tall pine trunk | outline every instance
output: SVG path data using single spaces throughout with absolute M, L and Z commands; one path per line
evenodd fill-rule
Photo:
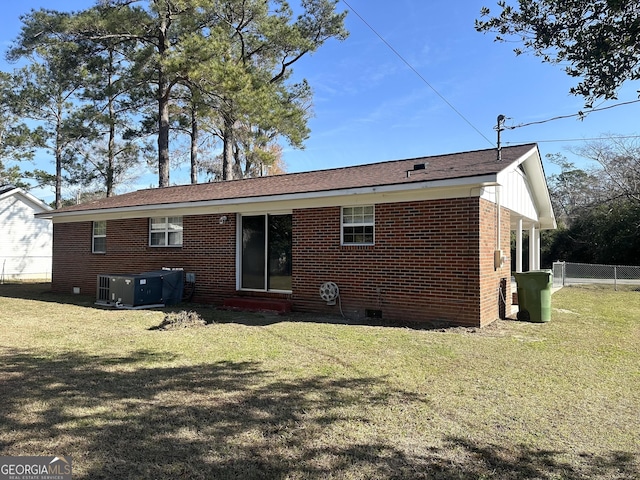
M 109 197 L 113 196 L 114 182 L 115 156 L 115 113 L 113 93 L 112 91 L 113 85 L 113 79 L 112 70 L 114 61 L 113 60 L 113 53 L 112 49 L 109 53 L 110 62 L 109 62 L 108 85 L 109 90 L 108 95 L 109 128 L 107 168 L 106 175 L 106 196 Z
M 56 171 L 55 176 L 55 208 L 58 209 L 62 207 L 62 181 L 63 159 L 63 134 L 62 130 L 63 122 L 63 101 L 58 94 L 56 102 L 56 109 L 55 146 L 54 144 L 55 152 Z
M 158 183 L 159 187 L 164 187 L 169 186 L 169 97 L 166 80 L 160 71 L 160 77 L 158 91 L 158 167 L 159 179 Z
M 194 106 L 192 106 L 191 113 L 191 147 L 190 151 L 191 169 L 191 184 L 198 184 L 198 139 L 199 137 L 198 120 L 197 112 Z
M 232 180 L 234 177 L 233 173 L 234 157 L 233 151 L 234 147 L 234 132 L 233 128 L 234 122 L 230 117 L 224 114 L 223 144 L 223 151 L 222 180 Z
M 106 175 L 106 196 L 109 197 L 113 196 L 114 182 L 115 158 L 115 125 L 113 116 L 114 114 L 113 101 L 110 97 L 109 102 L 109 113 L 110 117 L 108 145 L 108 160 Z
M 158 68 L 158 89 L 157 93 L 158 107 L 158 161 L 159 187 L 164 187 L 169 186 L 169 135 L 170 131 L 169 118 L 170 86 L 166 77 L 162 60 L 165 56 L 169 47 L 167 35 L 167 31 L 169 27 L 169 18 L 160 12 L 161 20 L 160 26 L 158 30 L 158 46 L 160 61 Z
M 56 130 L 55 151 L 56 163 L 55 186 L 55 208 L 58 209 L 62 207 L 62 144 L 61 123 L 59 119 L 58 125 Z

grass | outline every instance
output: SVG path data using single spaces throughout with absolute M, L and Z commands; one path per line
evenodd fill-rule
M 308 479 L 577 479 L 588 478 L 617 479 L 640 478 L 640 292 L 566 288 L 554 294 L 552 320 L 548 325 L 500 321 L 486 328 L 427 330 L 346 324 L 339 318 L 318 318 L 300 315 L 280 316 L 226 312 L 204 307 L 196 309 L 211 325 L 165 331 L 151 329 L 161 324 L 167 311 L 97 309 L 89 298 L 49 294 L 47 285 L 1 285 L 0 290 L 0 455 L 72 455 L 75 479 Z

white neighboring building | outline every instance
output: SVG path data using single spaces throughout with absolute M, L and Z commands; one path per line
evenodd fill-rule
M 51 280 L 53 231 L 51 222 L 45 219 L 35 218 L 34 214 L 53 210 L 48 205 L 22 189 L 10 185 L 0 186 L 0 283 L 9 280 Z

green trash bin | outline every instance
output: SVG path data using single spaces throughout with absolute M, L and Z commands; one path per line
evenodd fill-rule
M 539 323 L 545 322 L 549 322 L 551 318 L 551 291 L 553 280 L 553 275 L 551 270 L 537 270 L 521 273 L 514 273 L 517 285 L 518 301 L 519 310 L 517 314 L 517 320 L 536 322 Z

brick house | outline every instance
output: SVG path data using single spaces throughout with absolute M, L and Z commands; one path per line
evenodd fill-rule
M 374 317 L 393 322 L 446 322 L 459 325 L 483 326 L 500 317 L 503 299 L 510 299 L 510 232 L 519 229 L 517 254 L 522 256 L 522 230 L 530 231 L 530 266 L 539 266 L 539 230 L 555 228 L 555 222 L 537 145 L 531 144 L 502 148 L 500 162 L 495 149 L 386 162 L 350 167 L 223 182 L 149 189 L 61 209 L 40 216 L 53 220 L 54 234 L 52 288 L 56 292 L 95 292 L 97 275 L 142 272 L 164 268 L 181 268 L 195 279 L 194 302 L 220 304 L 239 298 L 287 300 L 297 312 L 339 313 L 340 306 L 347 317 Z M 329 305 L 319 296 L 320 286 L 333 281 L 340 289 L 339 305 Z

